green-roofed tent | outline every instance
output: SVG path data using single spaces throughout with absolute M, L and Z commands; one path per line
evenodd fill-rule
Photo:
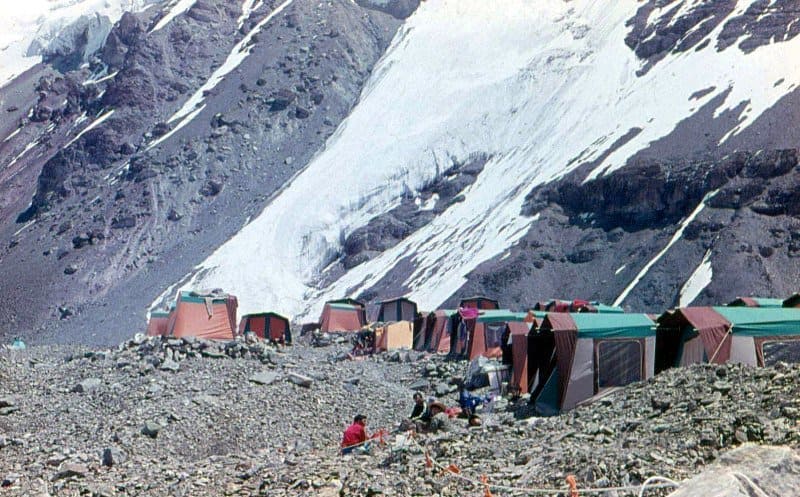
M 170 311 L 166 310 L 154 310 L 156 311 L 151 311 L 148 322 L 146 333 L 149 336 L 164 336 L 167 334 Z
M 513 312 L 509 310 L 494 309 L 478 310 L 477 318 L 461 320 L 465 328 L 466 341 L 459 342 L 459 349 L 455 350 L 456 355 L 465 355 L 470 360 L 474 359 L 479 356 L 490 358 L 497 358 L 503 355 L 503 344 L 510 334 L 512 329 L 529 329 L 530 325 L 524 321 L 528 313 Z
M 228 294 L 221 290 L 214 290 L 210 291 L 180 291 L 177 296 L 174 309 L 170 313 L 166 335 L 176 337 L 192 336 L 206 339 L 231 340 L 236 336 L 236 330 L 238 301 L 235 296 Z
M 740 297 L 726 305 L 733 307 L 748 307 L 771 308 L 778 308 L 783 307 L 783 300 L 775 298 L 745 297 Z
M 655 345 L 655 324 L 646 314 L 550 313 L 539 326 L 538 333 L 545 336 L 551 333 L 555 352 L 555 367 L 544 385 L 538 389 L 535 402 L 537 410 L 543 415 L 552 415 L 574 408 L 577 404 L 598 394 L 609 388 L 618 387 L 649 378 L 654 374 Z
M 598 313 L 624 313 L 624 311 L 620 306 L 615 306 L 599 303 L 594 303 L 594 302 L 590 304 L 596 311 Z
M 658 348 L 657 371 L 670 367 L 709 362 L 719 364 L 729 362 L 735 362 L 758 366 L 772 365 L 780 361 L 789 362 L 800 362 L 800 309 L 795 308 L 725 307 L 688 307 L 666 312 L 658 318 Z
M 365 307 L 357 301 L 355 305 L 341 302 L 348 299 L 342 299 L 338 301 L 330 301 L 325 304 L 320 319 L 320 331 L 325 332 L 352 332 L 357 331 L 367 324 L 366 313 Z

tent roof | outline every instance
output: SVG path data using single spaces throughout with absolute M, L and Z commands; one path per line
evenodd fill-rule
M 344 304 L 364 308 L 366 307 L 364 303 L 355 299 L 349 298 L 343 298 L 341 299 L 337 299 L 331 300 L 325 303 L 332 304 Z
M 340 303 L 328 302 L 327 304 L 333 309 L 352 311 L 359 311 L 363 310 L 363 307 L 357 305 L 353 305 L 344 303 Z
M 636 337 L 653 336 L 655 332 L 655 323 L 645 314 L 608 313 L 604 314 L 590 313 L 571 313 L 570 315 L 577 327 L 579 337 L 594 338 Z
M 713 310 L 719 313 L 732 324 L 732 333 L 747 336 L 767 336 L 796 335 L 800 334 L 800 309 L 794 308 L 768 308 L 736 307 L 714 307 Z
M 242 319 L 245 319 L 253 317 L 268 316 L 276 317 L 284 320 L 289 321 L 289 319 L 284 316 L 279 314 L 275 312 L 270 311 L 268 312 L 250 313 L 243 316 L 242 315 Z
M 485 323 L 490 322 L 500 322 L 519 321 L 523 321 L 527 314 L 528 313 L 513 312 L 509 310 L 502 309 L 500 310 L 481 310 L 478 315 L 477 322 Z
M 152 318 L 157 318 L 162 317 L 160 318 L 168 317 L 170 313 L 170 311 L 162 310 L 153 310 L 155 311 L 151 311 L 150 316 Z
M 589 303 L 596 309 L 598 313 L 624 313 L 624 311 L 620 306 L 615 306 L 599 303 Z
M 186 302 L 195 303 L 205 303 L 205 299 L 208 297 L 211 297 L 213 303 L 225 303 L 231 295 L 224 294 L 210 295 L 201 295 L 191 291 L 181 291 L 179 295 L 178 300 Z
M 395 302 L 400 301 L 407 301 L 413 303 L 417 303 L 406 297 L 394 297 L 396 298 L 391 298 L 384 300 L 378 302 L 378 304 L 383 304 Z

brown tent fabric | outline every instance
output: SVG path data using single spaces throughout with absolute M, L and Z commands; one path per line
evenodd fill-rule
M 510 322 L 508 325 L 511 332 L 512 368 L 512 375 L 509 386 L 521 394 L 529 393 L 528 373 L 528 334 L 531 330 L 526 323 Z
M 417 351 L 424 351 L 426 348 L 426 343 L 429 343 L 432 335 L 432 326 L 434 321 L 431 317 L 433 313 L 426 313 L 420 313 L 421 325 L 418 320 L 415 320 L 415 324 L 412 348 Z
M 578 330 L 576 323 L 568 313 L 550 313 L 544 320 L 541 326 L 542 331 L 551 331 L 553 334 L 556 352 L 556 365 L 559 376 L 559 405 L 563 404 L 571 374 L 577 338 Z
M 459 307 L 470 308 L 475 308 L 483 310 L 494 310 L 499 309 L 499 301 L 485 297 L 477 296 L 479 297 L 473 297 L 462 299 L 460 303 Z
M 698 331 L 702 340 L 710 363 L 721 364 L 727 362 L 730 357 L 731 349 L 731 337 L 729 333 L 731 323 L 711 307 L 688 307 L 677 310 L 688 322 L 693 327 Z
M 434 321 L 429 351 L 436 353 L 449 353 L 451 349 L 451 345 L 452 335 L 454 331 L 452 328 L 452 319 L 445 311 L 436 311 L 432 314 L 434 317 Z
M 323 332 L 352 332 L 360 330 L 366 323 L 365 314 L 365 310 L 356 306 L 326 303 L 323 308 L 323 311 L 320 320 L 320 330 Z
M 236 297 L 231 295 L 217 294 L 213 296 L 209 294 L 182 294 L 178 298 L 169 323 L 168 335 L 176 337 L 193 336 L 208 339 L 219 339 L 228 340 L 233 339 L 235 335 L 236 311 L 238 304 Z

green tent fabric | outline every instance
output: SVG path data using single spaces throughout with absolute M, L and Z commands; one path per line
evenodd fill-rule
M 591 305 L 596 309 L 598 313 L 624 313 L 624 311 L 621 307 L 598 303 L 592 303 Z
M 726 307 L 712 307 L 716 311 L 731 323 L 731 333 L 737 335 L 758 337 L 773 336 L 800 335 L 800 309 L 794 308 Z
M 206 303 L 207 296 L 195 292 L 189 291 L 181 291 L 179 298 L 182 301 L 192 303 Z M 208 297 L 211 298 L 213 303 L 222 303 L 226 302 L 228 297 L 225 295 L 218 295 L 209 294 Z
M 331 308 L 335 309 L 350 310 L 360 310 L 363 308 L 361 307 L 356 305 L 352 305 L 344 303 L 330 303 L 329 301 L 328 306 L 329 304 Z
M 579 338 L 613 338 L 646 337 L 655 335 L 655 324 L 646 314 L 588 313 L 571 313 L 571 317 L 577 326 Z
M 509 310 L 485 310 L 480 312 L 477 321 L 481 323 L 502 322 L 506 322 L 523 321 L 527 314 L 525 313 L 513 312 Z
M 753 298 L 758 303 L 759 307 L 764 308 L 781 308 L 783 305 L 783 300 L 775 298 Z

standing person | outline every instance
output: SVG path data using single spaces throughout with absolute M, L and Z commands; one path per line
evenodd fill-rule
M 359 414 L 354 417 L 352 424 L 345 430 L 341 444 L 341 451 L 343 455 L 349 454 L 358 449 L 365 453 L 369 453 L 369 445 L 367 442 L 368 438 L 366 428 L 367 417 L 363 414 Z
M 412 420 L 415 420 L 419 418 L 426 412 L 427 408 L 423 395 L 419 391 L 413 394 L 414 406 L 410 416 L 408 417 Z

